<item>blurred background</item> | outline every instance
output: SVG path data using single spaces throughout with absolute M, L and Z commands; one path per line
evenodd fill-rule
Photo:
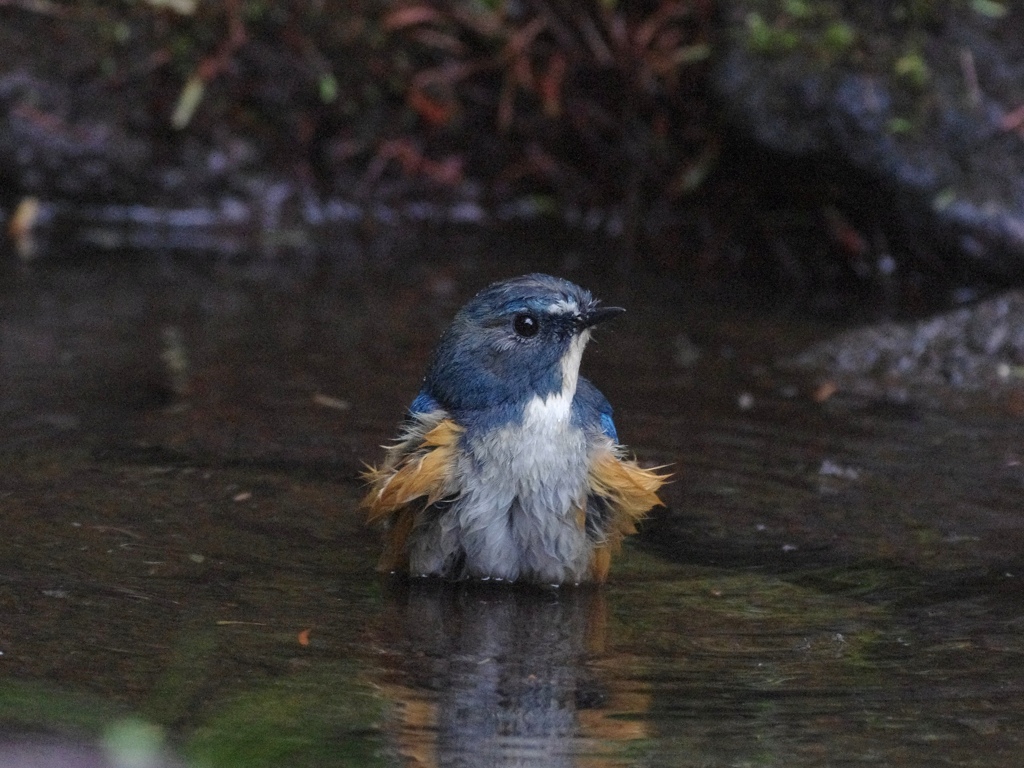
M 406 228 L 441 223 L 551 222 L 607 240 L 593 266 L 626 271 L 639 267 L 709 286 L 781 288 L 825 313 L 848 313 L 851 299 L 879 301 L 883 312 L 919 312 L 967 300 L 1020 279 L 1024 242 L 1024 86 L 1020 7 L 995 0 L 952 0 L 852 3 L 775 0 L 387 1 L 144 0 L 108 3 L 5 0 L 0 9 L 0 208 L 23 257 L 34 250 L 24 238 L 33 230 L 67 226 L 93 245 L 109 249 L 127 240 L 150 247 L 247 251 L 257 231 L 294 245 L 333 227 Z
M 36 766 L 637 766 L 1019 765 L 1024 736 L 1024 653 L 1020 599 L 1024 534 L 1024 5 L 996 0 L 518 0 L 117 0 L 0 0 L 0 768 Z M 629 311 L 590 343 L 582 368 L 611 400 L 621 438 L 644 466 L 671 465 L 674 480 L 601 589 L 526 589 L 394 580 L 373 573 L 380 533 L 362 525 L 360 471 L 379 460 L 417 389 L 433 345 L 460 305 L 488 282 L 531 270 L 563 275 Z

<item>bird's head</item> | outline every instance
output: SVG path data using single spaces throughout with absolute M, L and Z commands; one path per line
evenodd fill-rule
M 531 274 L 492 284 L 480 292 L 458 312 L 438 344 L 424 382 L 425 390 L 448 409 L 475 410 L 521 406 L 537 398 L 544 400 L 557 395 L 568 405 L 575 393 L 581 356 L 593 327 L 625 311 L 617 307 L 601 307 L 589 292 L 566 280 L 542 274 Z

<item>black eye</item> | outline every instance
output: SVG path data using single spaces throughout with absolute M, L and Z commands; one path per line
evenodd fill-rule
M 539 324 L 537 318 L 531 314 L 517 314 L 513 320 L 513 329 L 517 335 L 526 338 L 532 337 L 536 335 L 539 329 Z

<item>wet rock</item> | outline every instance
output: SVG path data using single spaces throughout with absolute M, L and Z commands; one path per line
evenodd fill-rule
M 1017 31 L 1024 25 L 1024 5 L 998 2 L 958 3 L 871 2 L 837 4 L 792 0 L 732 0 L 721 4 L 723 30 L 713 82 L 732 121 L 761 145 L 786 155 L 852 167 L 867 172 L 892 191 L 897 210 L 891 212 L 906 239 L 921 251 L 937 252 L 981 272 L 1005 278 L 1021 274 L 1024 264 L 1024 40 Z
M 797 366 L 817 370 L 840 381 L 846 389 L 867 392 L 893 388 L 946 387 L 967 391 L 1000 388 L 1024 378 L 1024 292 L 1013 292 L 914 323 L 887 322 L 851 331 L 812 347 L 793 361 Z

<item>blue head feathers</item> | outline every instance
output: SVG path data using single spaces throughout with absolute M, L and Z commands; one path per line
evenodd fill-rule
M 459 311 L 439 342 L 426 375 L 422 393 L 452 412 L 491 410 L 516 410 L 535 398 L 564 397 L 567 406 L 576 392 L 580 359 L 592 327 L 623 312 L 619 307 L 601 307 L 588 291 L 566 280 L 542 274 L 531 274 L 492 284 L 480 292 Z

